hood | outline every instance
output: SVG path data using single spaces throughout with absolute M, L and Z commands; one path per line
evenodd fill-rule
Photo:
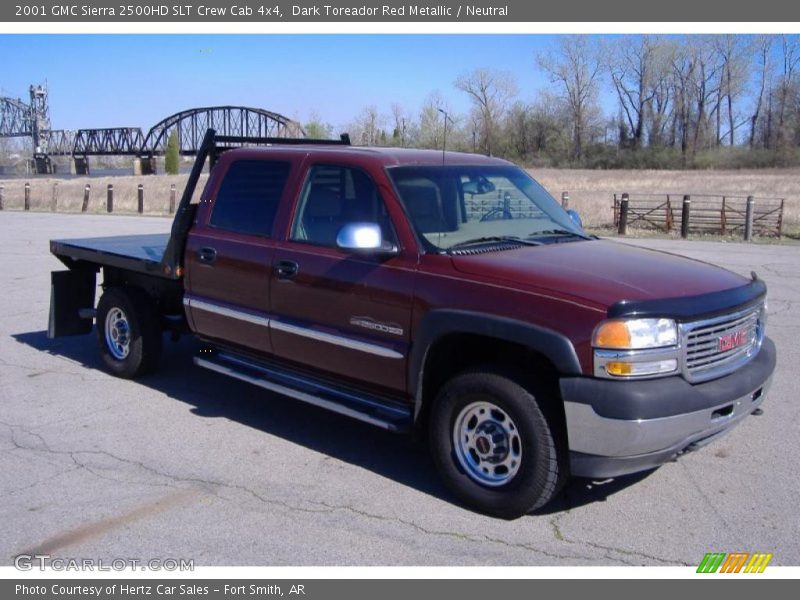
M 523 288 L 536 288 L 565 294 L 607 307 L 621 300 L 643 300 L 664 299 L 699 295 L 739 287 L 747 284 L 749 280 L 725 269 L 706 263 L 671 254 L 603 240 L 547 244 L 542 246 L 490 252 L 472 255 L 452 256 L 454 267 L 461 272 L 501 280 Z

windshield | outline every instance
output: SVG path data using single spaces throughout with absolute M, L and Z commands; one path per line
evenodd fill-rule
M 442 166 L 393 167 L 388 170 L 413 225 L 429 251 L 443 251 L 474 244 L 505 242 L 528 243 L 535 245 L 559 241 L 589 239 L 586 235 L 548 193 L 521 169 L 513 166 Z

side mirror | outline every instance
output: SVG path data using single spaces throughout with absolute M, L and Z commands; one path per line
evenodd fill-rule
M 574 224 L 578 226 L 579 228 L 583 229 L 582 220 L 578 212 L 572 209 L 567 209 L 567 213 Z
M 397 247 L 390 243 L 383 240 L 381 228 L 378 224 L 366 222 L 355 222 L 344 225 L 337 233 L 336 244 L 339 249 L 351 252 L 368 255 L 394 255 L 398 253 Z

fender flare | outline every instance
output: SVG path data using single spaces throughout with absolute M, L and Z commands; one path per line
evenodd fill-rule
M 424 378 L 424 371 L 430 348 L 439 340 L 448 334 L 474 334 L 518 344 L 540 353 L 548 358 L 562 376 L 578 376 L 582 374 L 580 363 L 572 343 L 566 336 L 553 330 L 523 321 L 476 312 L 446 309 L 429 311 L 421 320 L 409 357 L 408 388 L 415 398 L 414 421 L 418 417 L 422 408 L 423 399 L 422 395 Z

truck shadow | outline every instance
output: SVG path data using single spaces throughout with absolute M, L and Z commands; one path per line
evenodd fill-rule
M 454 504 L 459 503 L 441 483 L 428 454 L 426 445 L 412 440 L 409 436 L 393 434 L 358 421 L 196 367 L 191 360 L 202 348 L 201 342 L 186 337 L 173 344 L 165 339 L 164 353 L 158 372 L 138 379 L 137 383 L 190 405 L 192 413 L 205 418 L 223 417 L 262 431 L 372 472 L 427 494 Z M 12 335 L 15 340 L 39 351 L 76 362 L 89 369 L 105 372 L 93 335 L 48 339 L 45 330 Z M 579 479 L 570 481 L 561 495 L 548 506 L 532 515 L 550 514 L 605 500 L 611 495 L 641 480 L 650 472 L 600 483 Z

